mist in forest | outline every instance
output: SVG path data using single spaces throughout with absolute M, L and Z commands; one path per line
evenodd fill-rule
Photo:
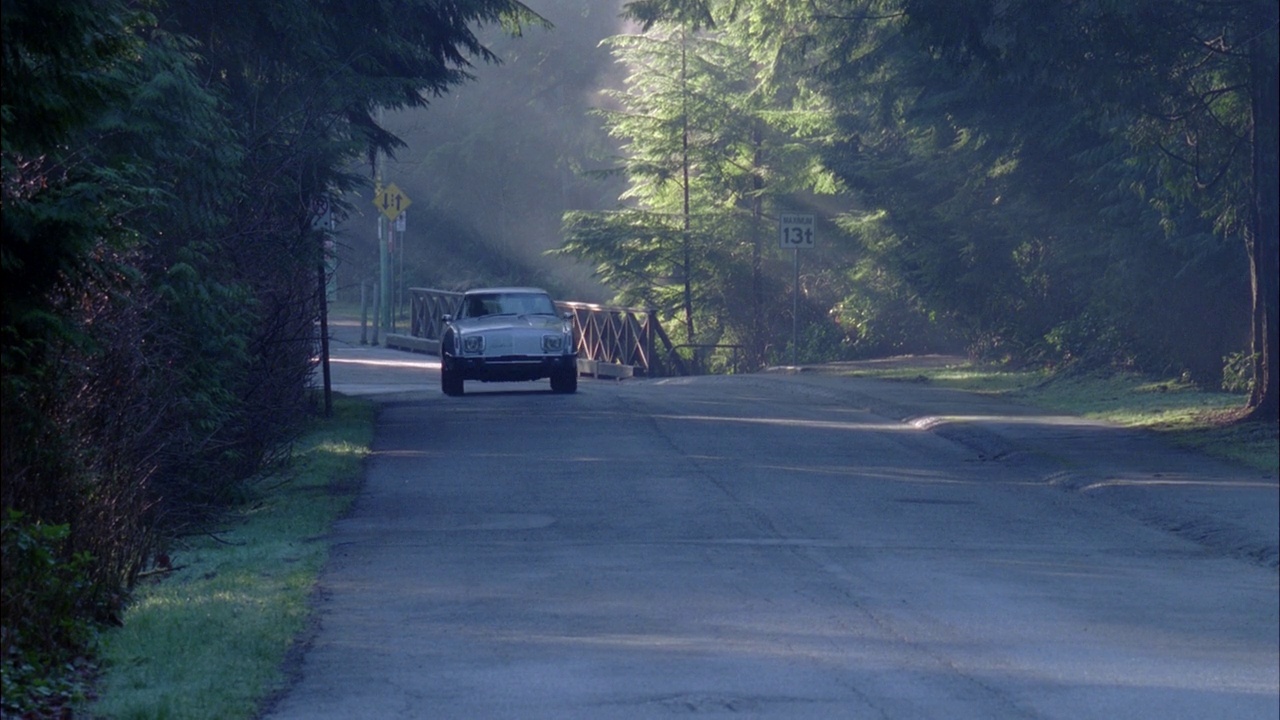
M 567 259 L 545 256 L 561 242 L 561 215 L 567 210 L 597 210 L 616 206 L 622 180 L 591 177 L 588 172 L 609 168 L 617 153 L 591 110 L 601 104 L 600 89 L 621 79 L 608 51 L 598 45 L 603 38 L 622 32 L 621 0 L 529 0 L 526 4 L 553 24 L 553 28 L 527 27 L 520 37 L 511 37 L 497 27 L 482 28 L 478 35 L 502 59 L 500 64 L 475 63 L 472 80 L 431 101 L 427 109 L 385 114 L 384 124 L 408 144 L 382 163 L 381 182 L 396 184 L 411 201 L 402 246 L 392 251 L 403 264 L 397 271 L 397 286 L 457 289 L 480 284 L 513 283 L 542 285 L 566 300 L 605 301 L 610 295 L 593 280 L 591 269 Z M 376 216 L 370 197 L 354 201 L 359 214 L 347 221 L 347 285 L 375 276 L 377 267 Z

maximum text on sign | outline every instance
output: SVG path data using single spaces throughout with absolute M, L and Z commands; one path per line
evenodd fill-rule
M 815 216 L 810 214 L 781 214 L 780 219 L 780 240 L 782 249 L 813 248 L 815 243 Z

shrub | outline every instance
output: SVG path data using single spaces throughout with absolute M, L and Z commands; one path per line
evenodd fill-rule
M 84 607 L 94 601 L 88 572 L 92 559 L 87 553 L 72 553 L 68 551 L 70 526 L 30 522 L 20 511 L 8 510 L 0 523 L 0 548 L 2 552 L 3 582 L 0 594 L 4 618 L 0 672 L 3 688 L 2 711 L 25 716 L 33 708 L 58 704 L 53 696 L 75 694 L 76 660 L 92 647 L 96 638 L 93 609 Z
M 1242 393 L 1251 393 L 1254 386 L 1254 379 L 1253 366 L 1257 355 L 1243 352 L 1237 352 L 1223 358 L 1223 372 L 1222 389 L 1229 392 Z

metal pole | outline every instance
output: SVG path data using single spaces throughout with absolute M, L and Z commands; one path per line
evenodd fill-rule
M 397 307 L 398 311 L 403 311 L 409 303 L 410 299 L 404 280 L 404 237 L 406 233 L 406 214 L 403 210 L 396 220 L 398 234 L 396 252 L 398 256 L 396 267 L 396 289 L 398 300 Z
M 397 276 L 396 252 L 399 239 L 397 236 L 394 219 L 387 219 L 389 274 L 389 281 L 388 297 L 389 301 L 387 315 L 388 322 L 387 326 L 388 332 L 396 332 L 397 314 L 399 297 Z
M 793 304 L 792 365 L 798 367 L 798 318 L 799 296 L 799 247 L 793 248 L 794 258 L 794 279 Z
M 382 310 L 380 303 L 382 294 L 378 283 L 374 282 L 374 316 L 372 345 L 376 346 L 379 345 L 379 327 L 381 322 Z
M 318 284 L 317 291 L 319 296 L 321 356 L 324 402 L 324 417 L 332 418 L 332 391 L 328 319 L 328 285 L 325 259 L 322 253 L 318 266 Z
M 389 237 L 390 231 L 385 216 L 379 212 L 378 221 L 379 244 L 380 254 L 380 283 L 379 302 L 378 323 L 384 331 L 391 331 L 391 308 L 390 295 L 392 287 L 390 261 Z
M 360 287 L 360 296 L 361 318 L 360 322 L 361 330 L 360 345 L 368 345 L 368 334 L 367 336 L 369 293 L 368 280 L 362 280 Z M 376 325 L 377 319 L 375 314 L 374 320 Z

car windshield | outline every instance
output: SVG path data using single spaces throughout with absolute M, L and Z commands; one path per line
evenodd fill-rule
M 460 310 L 460 317 L 478 317 L 490 315 L 500 315 L 555 314 L 554 304 L 550 297 L 543 293 L 476 293 L 467 295 Z

